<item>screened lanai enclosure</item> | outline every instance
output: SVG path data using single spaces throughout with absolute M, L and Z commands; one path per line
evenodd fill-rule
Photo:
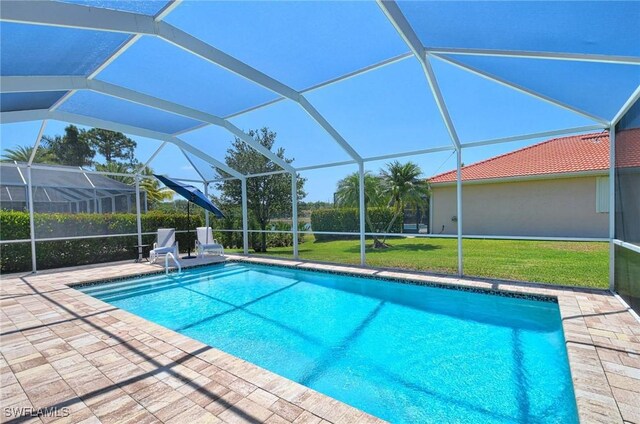
M 242 192 L 239 219 L 217 224 L 216 231 L 237 234 L 239 253 L 250 254 L 250 237 L 262 231 L 287 234 L 292 240 L 291 259 L 314 259 L 300 242 L 309 237 L 349 239 L 350 263 L 388 266 L 369 245 L 371 237 L 397 237 L 403 226 L 372 228 L 367 222 L 368 211 L 374 214 L 365 192 L 365 179 L 393 161 L 420 161 L 427 177 L 455 169 L 454 213 L 447 217 L 450 235 L 433 228 L 410 235 L 419 240 L 443 240 L 439 246 L 409 251 L 423 270 L 468 275 L 479 275 L 472 263 L 492 261 L 492 248 L 474 248 L 476 240 L 523 240 L 545 242 L 608 242 L 608 285 L 637 309 L 640 296 L 640 160 L 640 42 L 637 29 L 640 21 L 640 2 L 491 2 L 389 1 L 330 2 L 80 1 L 1 1 L 1 118 L 3 127 L 34 121 L 41 125 L 37 136 L 29 142 L 37 151 L 47 124 L 61 122 L 122 132 L 153 146 L 140 162 L 153 167 L 162 155 L 186 161 L 199 177 L 194 183 L 210 193 L 224 181 L 240 181 Z M 570 134 L 593 134 L 597 140 L 607 139 L 605 169 L 598 169 L 598 196 L 605 204 L 594 208 L 607 231 L 602 237 L 568 237 L 561 231 L 551 234 L 476 234 L 466 224 L 483 202 L 464 205 L 469 184 L 463 177 L 463 166 Z M 21 201 L 30 213 L 29 228 L 19 237 L 2 239 L 3 247 L 29 245 L 33 271 L 38 270 L 37 250 L 53 239 L 37 229 L 38 206 L 46 197 L 49 211 L 71 212 L 96 210 L 107 213 L 125 208 L 137 216 L 132 224 L 72 237 L 133 237 L 137 245 L 153 230 L 142 225 L 146 212 L 139 182 L 148 176 L 132 175 L 136 183 L 123 187 L 97 187 L 97 174 L 87 170 L 72 175 L 96 186 L 79 190 L 94 196 L 81 199 L 76 186 L 52 191 L 36 178 L 50 169 L 32 156 L 28 163 L 2 165 L 3 210 Z M 297 188 L 302 179 L 309 194 L 325 183 L 328 173 L 359 176 L 353 227 L 324 231 L 310 225 L 299 209 L 303 194 Z M 277 217 L 290 227 L 261 229 L 251 223 L 247 204 L 253 178 L 282 174 L 291 179 L 291 207 Z M 271 170 L 255 174 L 232 167 L 224 157 L 234 139 L 269 159 Z M 248 131 L 266 126 L 278 133 L 276 148 L 285 148 L 287 160 L 256 140 Z M 562 175 L 548 173 L 546 181 L 584 176 L 567 171 Z M 517 162 L 505 174 L 526 178 Z M 187 181 L 176 164 L 168 174 Z M 571 194 L 559 200 L 571 210 Z M 112 193 L 133 189 L 133 195 Z M 509 219 L 509 207 L 500 211 Z M 545 212 L 560 206 L 548 204 Z
M 33 200 L 33 209 L 37 212 L 97 213 L 135 213 L 135 204 L 136 192 L 135 187 L 100 174 L 90 173 L 80 168 L 57 166 L 40 167 L 30 170 L 28 163 L 0 163 L 0 198 L 3 210 L 14 210 L 18 211 L 29 210 L 29 199 Z M 146 209 L 146 192 L 141 191 L 144 211 Z M 26 179 L 30 174 L 31 196 L 29 196 L 29 185 Z

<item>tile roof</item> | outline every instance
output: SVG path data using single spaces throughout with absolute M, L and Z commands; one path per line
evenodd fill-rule
M 552 139 L 521 149 L 466 166 L 462 167 L 462 181 L 470 181 L 508 178 L 543 175 L 609 170 L 609 139 L 608 132 L 600 132 Z M 617 166 L 621 167 L 640 166 L 640 129 L 619 132 L 616 140 L 625 141 L 618 143 Z M 456 181 L 456 169 L 436 176 L 429 179 L 430 183 L 447 183 Z

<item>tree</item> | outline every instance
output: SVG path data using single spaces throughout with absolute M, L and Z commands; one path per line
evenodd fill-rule
M 395 161 L 386 165 L 386 169 L 382 169 L 383 188 L 383 192 L 388 199 L 388 206 L 394 210 L 394 214 L 384 233 L 388 233 L 397 219 L 407 206 L 412 207 L 416 207 L 425 201 L 429 194 L 429 188 L 426 180 L 419 178 L 422 172 L 419 166 L 412 162 L 402 163 Z M 382 245 L 377 247 L 386 247 L 385 243 L 386 237 L 382 240 Z
M 49 149 L 56 159 L 57 163 L 70 166 L 89 166 L 92 164 L 95 152 L 86 140 L 81 136 L 82 132 L 75 125 L 70 125 L 65 128 L 65 135 L 52 137 L 48 136 L 43 136 L 43 144 L 45 148 Z
M 172 190 L 167 188 L 161 188 L 160 183 L 157 178 L 153 177 L 154 178 L 142 178 L 140 182 L 140 188 L 146 192 L 147 198 L 151 204 L 173 199 L 174 194 Z M 147 176 L 153 176 L 154 171 L 149 166 L 142 166 L 138 167 L 140 174 Z
M 337 206 L 342 207 L 351 207 L 358 208 L 359 204 L 360 180 L 358 172 L 354 172 L 339 181 L 337 185 L 336 200 Z M 374 176 L 371 172 L 367 171 L 364 175 L 364 187 L 365 219 L 370 231 L 378 231 L 373 226 L 369 217 L 368 208 L 384 204 L 382 182 L 381 178 Z M 374 237 L 374 245 L 377 245 L 377 238 Z
M 124 164 L 115 162 L 109 162 L 105 164 L 95 164 L 96 171 L 107 172 L 119 174 L 125 174 L 134 172 L 138 172 L 142 175 L 148 176 L 153 178 L 141 178 L 140 183 L 140 189 L 146 192 L 147 199 L 152 205 L 156 202 L 161 202 L 165 200 L 171 200 L 173 197 L 173 191 L 166 188 L 161 188 L 158 180 L 153 175 L 153 170 L 149 167 L 138 166 L 133 169 Z M 131 186 L 135 186 L 135 178 L 133 175 L 129 176 L 119 175 L 108 175 L 109 178 Z
M 104 157 L 107 163 L 115 162 L 120 160 L 129 165 L 135 164 L 135 149 L 137 143 L 120 132 L 116 132 L 97 128 L 93 128 L 88 131 L 82 131 L 81 136 L 85 142 L 93 148 Z
M 112 162 L 111 163 L 101 164 L 95 164 L 95 171 L 115 173 L 120 174 L 128 174 L 132 172 L 129 167 L 123 164 Z M 106 175 L 111 179 L 115 180 L 128 185 L 134 185 L 135 181 L 133 176 L 113 175 Z
M 2 161 L 8 162 L 6 161 L 29 162 L 34 147 L 19 146 L 13 149 L 5 149 L 2 157 Z M 33 163 L 45 163 L 52 164 L 56 163 L 56 158 L 48 148 L 40 146 L 36 151 Z
M 266 252 L 267 247 L 265 231 L 273 216 L 291 211 L 292 200 L 291 189 L 291 176 L 287 173 L 247 178 L 247 206 L 262 231 L 260 244 L 252 246 L 256 252 Z M 262 173 L 279 170 L 280 167 L 236 137 L 225 157 L 225 161 L 228 166 L 244 174 L 251 174 Z M 222 192 L 221 200 L 229 204 L 240 205 L 242 201 L 241 181 L 236 179 L 224 181 L 215 186 Z M 267 127 L 260 130 L 252 130 L 248 133 L 256 141 L 271 151 L 275 143 L 276 133 L 268 130 Z M 298 199 L 302 199 L 306 195 L 303 189 L 305 179 L 298 177 L 297 182 Z M 290 164 L 294 160 L 285 158 L 285 151 L 280 146 L 275 153 L 280 158 Z M 227 176 L 225 172 L 220 171 L 223 175 Z

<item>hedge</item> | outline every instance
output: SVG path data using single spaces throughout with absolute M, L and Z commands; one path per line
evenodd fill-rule
M 311 211 L 311 227 L 314 232 L 355 232 L 354 236 L 331 235 L 314 233 L 315 239 L 319 241 L 342 239 L 357 238 L 359 231 L 359 210 L 356 208 L 339 208 L 335 209 L 323 209 Z M 369 227 L 368 222 L 365 226 L 365 232 L 382 232 L 391 220 L 393 216 L 393 210 L 386 208 L 368 208 L 369 219 L 374 228 L 373 230 Z M 396 220 L 390 231 L 392 233 L 401 233 L 403 224 L 403 213 Z
M 46 269 L 131 259 L 136 257 L 137 236 L 104 237 L 57 241 L 42 241 L 36 243 L 37 265 L 39 269 Z M 80 236 L 137 233 L 136 214 L 77 214 L 55 213 L 35 213 L 34 220 L 37 238 L 72 237 Z M 0 214 L 0 240 L 26 240 L 24 243 L 0 243 L 0 273 L 31 271 L 31 250 L 28 212 L 2 210 Z M 186 214 L 151 211 L 141 216 L 142 232 L 154 232 L 159 228 L 174 228 L 178 230 L 193 229 L 198 226 L 204 226 L 204 217 L 192 214 L 189 227 Z M 242 232 L 221 232 L 214 229 L 214 236 L 227 248 L 242 248 Z M 267 247 L 282 247 L 291 245 L 293 237 L 289 234 L 279 234 L 269 233 L 267 239 Z M 194 247 L 195 233 L 177 233 L 176 237 L 181 251 L 186 252 L 189 246 Z M 211 227 L 230 228 L 237 228 L 237 216 L 232 216 L 222 220 L 211 219 Z M 142 235 L 143 244 L 152 244 L 155 240 L 155 235 Z M 249 242 L 251 247 L 260 235 L 250 232 Z M 290 230 L 290 225 L 277 223 L 278 230 Z

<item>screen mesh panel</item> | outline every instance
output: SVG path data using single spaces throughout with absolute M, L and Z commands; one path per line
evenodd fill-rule
M 615 290 L 627 303 L 635 312 L 640 311 L 640 254 L 620 246 L 615 246 Z
M 616 142 L 615 146 L 616 162 L 616 203 L 615 238 L 622 241 L 640 247 L 640 102 L 636 101 L 634 105 L 625 115 L 616 127 Z M 640 253 L 627 247 L 616 246 L 615 253 L 615 289 L 635 311 L 640 311 Z
M 113 33 L 66 28 L 29 25 L 6 22 L 1 22 L 0 27 L 0 37 L 2 41 L 2 49 L 0 49 L 0 74 L 4 76 L 53 75 L 87 75 L 102 63 L 124 42 L 130 37 L 126 34 Z
M 409 1 L 401 0 L 399 6 L 425 46 L 434 47 L 523 50 L 553 52 L 563 52 L 639 56 L 640 46 L 637 41 L 637 23 L 640 19 L 640 3 L 631 1 L 607 2 L 570 1 L 566 2 L 524 2 L 510 1 L 500 2 L 480 1 L 476 2 L 420 1 Z
M 56 91 L 54 92 L 40 92 L 18 93 L 4 93 L 0 94 L 0 111 L 5 112 L 26 110 L 47 109 L 51 107 L 55 103 L 67 92 L 63 91 Z
M 251 112 L 231 119 L 232 122 L 246 132 L 253 130 L 259 130 L 266 127 L 271 131 L 276 133 L 274 152 L 281 147 L 285 149 L 285 158 L 294 159 L 293 166 L 297 167 L 350 159 L 350 157 L 324 129 L 317 123 L 298 105 L 291 101 L 287 100 L 268 107 Z
M 449 136 L 420 65 L 416 59 L 410 58 L 310 93 L 307 96 L 352 146 L 357 151 L 364 157 L 411 151 L 428 148 L 453 145 Z
M 433 58 L 432 64 L 448 109 L 462 143 L 555 130 L 571 127 L 593 125 L 594 121 L 577 114 L 458 68 L 450 64 Z
M 164 41 L 155 38 L 145 37 L 138 41 L 100 74 L 99 79 L 127 87 L 157 97 L 221 116 L 225 116 L 268 101 L 277 97 L 274 93 L 226 70 L 208 62 Z M 145 79 L 139 76 L 145 74 Z
M 185 2 L 167 17 L 166 21 L 197 37 L 261 71 L 299 90 L 324 81 L 406 52 L 407 48 L 375 3 L 371 2 L 249 2 Z
M 145 0 L 136 0 L 132 1 L 126 0 L 56 0 L 68 3 L 77 4 L 94 7 L 125 11 L 149 15 L 155 15 L 165 7 L 169 2 L 165 0 L 153 0 L 149 1 Z
M 638 66 L 634 65 L 608 64 L 587 62 L 510 58 L 451 55 L 454 60 L 527 88 L 556 100 L 606 119 L 611 119 L 640 83 L 640 71 Z
M 92 92 L 82 91 L 75 94 L 59 108 L 59 110 L 129 125 L 170 134 L 197 126 L 201 122 L 195 120 L 108 96 Z

